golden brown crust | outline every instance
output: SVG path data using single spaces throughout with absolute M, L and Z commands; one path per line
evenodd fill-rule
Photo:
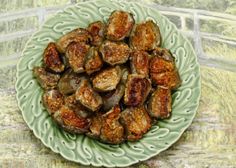
M 94 91 L 89 83 L 89 81 L 85 79 L 83 80 L 82 80 L 76 92 L 76 100 L 78 100 L 82 105 L 86 107 L 90 110 L 93 111 L 97 111 L 102 105 L 102 99 L 99 94 Z
M 124 130 L 123 126 L 119 123 L 120 114 L 121 110 L 120 110 L 119 106 L 116 106 L 112 108 L 112 109 L 102 116 L 102 126 L 101 133 L 100 137 L 102 141 L 107 143 L 114 144 L 118 144 L 124 141 Z
M 64 71 L 65 67 L 61 59 L 58 51 L 57 51 L 55 43 L 51 42 L 50 42 L 44 51 L 43 56 L 43 61 L 45 66 L 49 69 L 54 72 L 59 73 Z
M 152 51 L 152 55 L 155 56 L 160 57 L 168 61 L 174 62 L 175 59 L 172 55 L 170 51 L 171 50 L 169 50 L 165 48 L 162 48 L 158 47 L 156 48 Z
M 100 113 L 96 113 L 91 119 L 91 124 L 89 130 L 90 131 L 86 134 L 89 136 L 93 138 L 99 139 L 101 133 L 102 123 L 102 114 Z
M 87 29 L 91 35 L 92 37 L 91 44 L 95 46 L 100 46 L 104 38 L 105 25 L 104 23 L 100 21 L 95 21 L 97 22 L 94 22 L 90 24 L 89 25 Z
M 110 15 L 107 27 L 106 35 L 107 39 L 113 40 L 114 41 L 118 41 L 122 40 L 126 37 L 128 37 L 131 31 L 134 24 L 134 19 L 132 14 L 127 12 L 121 11 L 115 11 Z
M 103 64 L 103 62 L 96 48 L 95 47 L 92 47 L 89 49 L 89 53 L 88 51 L 86 58 L 87 56 L 84 67 L 87 74 L 89 74 L 89 75 L 95 72 L 100 70 L 102 68 Z
M 63 128 L 68 131 L 72 133 L 76 133 L 78 134 L 87 132 L 89 128 L 90 124 L 90 119 L 81 117 L 76 114 L 75 111 L 66 105 L 63 105 L 60 109 L 60 110 L 55 113 L 54 113 L 53 117 L 56 122 Z
M 126 105 L 133 106 L 138 106 L 143 104 L 147 97 L 151 89 L 151 84 L 150 80 L 141 75 L 140 75 L 133 74 L 128 76 L 128 80 L 126 84 L 126 86 L 124 98 L 124 102 Z
M 95 89 L 102 92 L 110 91 L 115 89 L 119 82 L 121 78 L 121 70 L 119 66 L 115 66 L 117 67 L 111 67 L 107 69 L 105 69 L 101 71 L 94 77 L 92 81 L 94 89 Z
M 175 68 L 175 66 L 173 62 L 169 61 L 166 60 L 160 57 L 153 57 L 152 59 L 151 57 L 150 64 L 150 73 L 156 73 L 169 72 L 174 70 Z
M 66 56 L 68 59 L 70 66 L 73 70 L 74 72 L 79 73 L 84 72 L 84 63 L 86 59 L 87 54 L 89 50 L 89 45 L 88 45 L 84 43 L 70 43 L 66 50 Z
M 139 139 L 142 138 L 143 134 L 145 134 L 151 127 L 151 119 L 148 114 L 145 107 L 143 106 L 139 106 L 141 107 L 134 107 L 128 108 L 121 113 L 121 122 L 124 126 L 126 131 L 126 137 L 128 141 L 134 141 Z
M 99 50 L 102 54 L 103 60 L 107 63 L 111 65 L 121 64 L 125 63 L 128 59 L 130 54 L 130 50 L 128 45 L 126 43 L 120 42 L 105 41 L 101 46 L 99 49 Z
M 175 89 L 179 87 L 181 83 L 181 80 L 179 75 L 177 71 L 175 69 L 174 71 L 159 73 L 152 73 L 150 74 L 151 76 L 152 81 L 157 85 L 158 85 L 171 89 Z
M 65 53 L 66 51 L 66 49 L 70 43 L 74 42 L 83 43 L 89 43 L 87 42 L 91 41 L 91 36 L 89 32 L 86 29 L 80 28 L 76 29 L 75 29 L 68 33 L 62 36 L 56 43 L 57 48 L 60 53 Z
M 136 51 L 132 52 L 130 59 L 131 57 L 131 67 L 132 73 L 135 73 L 143 75 L 147 77 L 148 77 L 149 71 L 149 54 L 147 52 L 143 51 Z
M 150 21 L 148 21 L 135 25 L 131 34 L 130 39 L 130 47 L 131 45 L 132 49 L 139 50 L 143 50 L 147 51 L 148 50 L 152 50 L 156 47 L 160 46 L 161 44 L 161 39 L 159 27 L 152 21 L 148 20 Z
M 171 96 L 171 92 L 170 89 L 162 88 L 163 87 L 158 87 L 158 88 L 152 95 L 148 104 L 148 111 L 151 116 L 157 118 L 163 118 L 161 119 L 167 118 L 169 117 L 172 109 L 171 108 L 172 100 Z
M 49 91 L 45 91 L 43 95 L 43 103 L 45 107 L 49 113 L 51 115 L 60 109 L 61 107 L 64 103 L 64 98 L 62 94 L 57 90 L 51 90 Z
M 36 77 L 38 82 L 43 89 L 48 90 L 56 88 L 59 80 L 60 79 L 60 75 L 54 74 L 47 72 L 44 68 L 40 67 L 34 67 L 33 69 L 33 73 L 35 77 Z

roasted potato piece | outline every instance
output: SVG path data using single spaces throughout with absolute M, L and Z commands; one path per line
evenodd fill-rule
M 161 118 L 161 119 L 169 117 L 172 109 L 171 105 L 172 103 L 171 90 L 166 88 L 158 87 L 154 93 L 152 95 L 149 101 L 148 106 L 148 111 L 151 116 L 157 118 Z
M 128 45 L 126 43 L 120 42 L 105 41 L 100 47 L 99 50 L 101 53 L 104 61 L 109 64 L 112 65 L 121 64 L 125 63 L 128 59 L 130 54 L 130 49 Z
M 143 51 L 134 51 L 131 55 L 131 67 L 132 73 L 140 74 L 145 76 L 148 77 L 149 71 L 149 54 L 147 52 Z
M 110 91 L 115 89 L 121 78 L 121 70 L 119 66 L 115 66 L 117 67 L 111 67 L 107 69 L 105 69 L 100 72 L 93 78 L 92 82 L 94 89 L 95 89 L 102 92 Z
M 87 30 L 82 28 L 78 28 L 78 29 L 73 30 L 70 32 L 64 35 L 56 42 L 57 48 L 60 53 L 65 53 L 66 51 L 66 49 L 70 43 L 74 42 L 77 43 L 75 42 L 82 43 L 80 42 L 85 43 L 86 43 L 90 42 L 92 38 L 90 34 Z
M 112 108 L 112 109 L 102 116 L 102 125 L 100 139 L 104 142 L 112 144 L 118 144 L 124 141 L 124 129 L 122 125 L 121 125 L 119 121 L 120 115 L 121 110 L 120 110 L 119 106 L 116 106 Z
M 78 116 L 74 110 L 66 105 L 63 105 L 58 111 L 54 113 L 53 118 L 59 125 L 60 126 L 67 131 L 73 133 L 79 134 L 83 133 L 88 132 L 88 131 L 90 124 L 90 119 L 81 117 L 79 115 Z
M 166 87 L 164 88 L 174 89 L 178 88 L 181 84 L 181 80 L 179 75 L 177 71 L 178 70 L 174 70 L 174 71 L 159 73 L 151 73 L 151 78 L 153 82 L 154 83 L 161 86 Z
M 133 15 L 130 13 L 122 11 L 114 11 L 110 16 L 108 22 L 106 33 L 106 35 L 107 39 L 115 41 L 119 41 L 125 39 L 123 38 L 128 37 L 131 31 L 135 21 L 134 20 Z
M 156 73 L 169 72 L 175 70 L 175 66 L 174 62 L 165 60 L 164 58 L 160 57 L 152 57 L 150 61 L 150 66 L 149 64 L 150 72 L 151 73 Z
M 175 58 L 173 57 L 171 53 L 168 49 L 164 48 L 156 47 L 158 48 L 155 48 L 152 52 L 153 55 L 159 57 L 163 58 L 165 60 L 169 61 L 174 62 Z
M 148 51 L 152 50 L 157 47 L 161 45 L 161 37 L 159 28 L 154 22 L 149 20 L 150 21 L 148 21 L 135 25 L 130 36 L 130 45 L 132 49 L 139 50 L 143 50 Z
M 66 105 L 70 108 L 79 116 L 83 118 L 89 118 L 87 117 L 91 116 L 91 112 L 90 112 L 76 100 L 76 98 L 75 94 L 72 94 L 72 95 L 65 97 L 64 102 L 65 100 L 65 105 Z
M 78 100 L 81 104 L 87 108 L 92 111 L 97 111 L 102 105 L 102 99 L 100 95 L 93 90 L 88 80 L 84 79 L 85 80 L 82 80 L 77 90 L 76 91 L 76 100 Z
M 68 95 L 74 93 L 75 93 L 75 92 L 79 85 L 81 80 L 85 78 L 84 77 L 80 75 L 75 73 L 72 69 L 68 69 L 63 75 L 59 81 L 58 86 L 59 91 L 64 95 Z
M 132 74 L 128 76 L 128 79 L 126 85 L 124 98 L 124 102 L 126 105 L 133 106 L 137 106 L 142 105 L 145 101 L 151 89 L 151 84 L 150 80 L 143 76 L 143 75 Z
M 60 78 L 60 75 L 56 74 L 54 74 L 47 72 L 44 68 L 40 67 L 34 67 L 33 69 L 33 73 L 41 87 L 44 89 L 49 90 L 57 87 L 57 84 Z
M 102 68 L 103 64 L 103 62 L 96 48 L 95 47 L 91 47 L 89 50 L 89 52 L 87 54 L 85 64 L 84 66 L 86 73 L 90 75 L 91 74 L 95 72 L 100 70 Z
M 101 131 L 102 125 L 102 114 L 100 113 L 96 113 L 91 119 L 91 124 L 89 130 L 89 132 L 85 135 L 89 135 L 87 136 L 97 139 L 99 139 Z
M 52 42 L 50 42 L 44 51 L 43 56 L 43 62 L 47 69 L 48 68 L 50 70 L 54 72 L 59 73 L 64 71 L 65 67 L 60 56 L 59 52 L 57 51 L 56 44 Z
M 64 103 L 64 98 L 62 94 L 57 90 L 53 89 L 54 90 L 45 91 L 43 95 L 43 104 L 45 108 L 46 108 L 50 115 L 54 114 L 55 112 L 59 110 Z
M 124 84 L 119 83 L 116 89 L 116 90 L 111 91 L 102 96 L 103 100 L 103 109 L 106 111 L 110 110 L 113 107 L 118 104 L 119 104 L 119 103 L 121 99 L 124 94 L 125 87 Z
M 79 73 L 84 72 L 84 65 L 88 51 L 89 51 L 89 45 L 88 45 L 84 43 L 70 43 L 66 50 L 66 56 L 68 59 L 68 63 L 69 61 L 70 66 L 73 70 L 74 72 Z
M 151 127 L 151 119 L 148 114 L 145 107 L 143 106 L 139 106 L 141 107 L 131 107 L 124 110 L 121 114 L 121 122 L 123 126 L 124 124 L 126 135 L 126 139 L 129 141 L 134 141 L 139 139 L 142 138 L 143 134 L 145 134 Z
M 100 21 L 95 21 L 97 22 L 94 22 L 90 24 L 89 25 L 87 29 L 91 35 L 92 37 L 92 39 L 91 44 L 95 46 L 100 46 L 103 40 L 105 31 L 105 25 L 104 23 Z

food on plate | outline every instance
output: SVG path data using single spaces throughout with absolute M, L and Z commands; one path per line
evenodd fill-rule
M 123 40 L 126 37 L 128 37 L 131 31 L 134 24 L 134 19 L 132 14 L 127 12 L 121 11 L 115 11 L 113 12 L 112 12 L 109 18 L 107 26 L 106 34 L 106 38 L 110 40 L 117 41 Z
M 128 60 L 130 53 L 130 49 L 128 45 L 126 43 L 122 42 L 115 42 L 106 40 L 100 47 L 99 51 L 101 52 L 103 60 L 107 63 L 113 66 L 118 64 L 122 64 L 126 62 Z
M 65 66 L 62 61 L 62 58 L 60 57 L 60 53 L 57 51 L 56 44 L 52 42 L 50 42 L 44 51 L 43 56 L 43 62 L 46 67 L 47 68 L 52 71 L 56 73 L 59 73 L 64 71 L 65 67 Z
M 43 95 L 43 104 L 47 110 L 50 114 L 54 114 L 55 112 L 59 110 L 64 103 L 64 98 L 62 94 L 57 90 L 55 89 L 51 89 L 53 90 L 46 90 Z
M 88 45 L 84 43 L 76 43 L 74 42 L 69 44 L 66 50 L 65 56 L 67 57 L 70 67 L 72 68 L 74 72 L 79 73 L 81 73 L 85 71 L 84 69 L 84 65 L 88 51 L 89 51 L 89 45 Z
M 91 35 L 92 36 L 91 45 L 98 46 L 100 46 L 104 38 L 105 29 L 105 25 L 104 23 L 100 21 L 95 21 L 97 22 L 94 22 L 90 24 L 89 25 L 87 29 L 88 31 Z
M 130 59 L 131 57 L 131 63 L 130 68 L 131 66 L 132 73 L 135 73 L 143 75 L 147 77 L 149 76 L 149 57 L 150 57 L 148 53 L 144 51 L 140 50 L 142 51 L 137 50 L 132 53 Z
M 70 32 L 62 36 L 56 43 L 57 48 L 60 53 L 65 53 L 66 51 L 66 49 L 70 43 L 74 42 L 75 43 L 86 43 L 90 42 L 92 38 L 90 33 L 85 29 L 81 28 L 76 28 L 78 29 L 73 30 Z
M 126 108 L 121 114 L 121 122 L 124 126 L 126 134 L 126 138 L 130 141 L 134 141 L 140 139 L 151 127 L 151 119 L 145 107 L 144 106 L 140 106 L 138 107 L 134 107 Z
M 124 141 L 124 128 L 119 121 L 120 117 L 121 110 L 119 106 L 117 105 L 111 109 L 111 110 L 106 113 L 102 115 L 102 124 L 100 136 L 100 139 L 104 142 L 112 144 L 118 144 Z
M 161 44 L 161 36 L 159 28 L 153 21 L 149 20 L 150 21 L 143 22 L 139 24 L 136 24 L 133 29 L 130 36 L 130 46 L 135 50 L 140 50 L 149 51 L 154 49 L 155 48 L 160 46 Z
M 151 58 L 149 67 L 150 71 L 151 80 L 152 80 L 154 84 L 158 85 L 172 89 L 175 89 L 180 85 L 181 81 L 178 71 L 175 65 L 175 59 L 167 49 L 158 48 L 154 50 L 153 53 L 154 56 Z
M 58 124 L 61 127 L 67 131 L 72 133 L 76 133 L 80 134 L 83 133 L 88 132 L 88 131 L 90 124 L 90 119 L 88 118 L 84 118 L 76 114 L 75 110 L 71 108 L 66 105 L 63 105 L 58 111 L 54 113 L 53 118 Z
M 51 73 L 45 70 L 44 68 L 40 67 L 34 67 L 33 69 L 33 73 L 41 87 L 46 90 L 52 89 L 57 87 L 58 82 L 60 78 L 60 75 Z
M 102 96 L 103 100 L 103 108 L 106 112 L 107 111 L 116 105 L 119 104 L 119 103 L 122 98 L 124 94 L 125 89 L 125 85 L 121 83 L 119 84 L 118 85 L 116 89 L 106 93 Z
M 137 106 L 142 105 L 145 101 L 151 90 L 151 81 L 143 75 L 132 74 L 128 76 L 128 81 L 127 79 L 126 85 L 124 97 L 124 103 L 129 106 Z
M 58 88 L 60 92 L 64 95 L 69 95 L 73 93 L 75 93 L 75 92 L 79 85 L 82 79 L 84 79 L 84 77 L 75 73 L 72 69 L 68 69 L 68 70 L 64 72 L 64 73 L 60 79 L 58 84 Z
M 177 89 L 181 84 L 181 79 L 175 64 L 175 58 L 169 50 L 161 46 L 161 34 L 158 26 L 153 21 L 149 20 L 136 24 L 132 14 L 128 12 L 118 10 L 111 13 L 107 23 L 100 21 L 96 21 L 89 24 L 87 28 L 77 28 L 59 38 L 56 42 L 49 42 L 44 51 L 43 56 L 42 67 L 33 67 L 33 73 L 37 81 L 44 91 L 42 98 L 43 105 L 57 125 L 66 131 L 75 134 L 84 134 L 99 141 L 110 144 L 119 144 L 126 141 L 136 141 L 142 138 L 150 129 L 152 125 L 157 124 L 159 120 L 169 118 L 172 110 L 172 99 L 171 94 L 172 90 Z
M 148 111 L 150 115 L 151 116 L 157 118 L 168 118 L 170 115 L 172 108 L 171 106 L 172 102 L 171 94 L 171 90 L 167 88 L 158 87 L 152 94 L 150 99 L 148 103 Z
M 76 100 L 78 100 L 81 104 L 87 108 L 92 111 L 97 111 L 102 105 L 102 99 L 100 95 L 96 92 L 94 90 L 91 85 L 87 79 L 85 79 L 81 81 L 79 86 L 76 91 Z
M 86 73 L 89 75 L 95 72 L 100 70 L 102 68 L 103 64 L 103 62 L 100 56 L 99 55 L 98 51 L 95 47 L 91 47 L 88 52 L 86 58 L 84 66 Z
M 92 80 L 93 86 L 97 91 L 104 92 L 110 91 L 115 89 L 119 82 L 121 78 L 121 70 L 119 66 L 114 66 L 116 67 L 111 67 L 107 69 L 101 70 Z

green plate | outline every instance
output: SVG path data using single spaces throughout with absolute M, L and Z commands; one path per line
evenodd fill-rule
M 199 65 L 193 49 L 189 42 L 166 17 L 162 16 L 157 10 L 138 3 L 106 0 L 96 0 L 94 1 L 82 2 L 66 8 L 46 21 L 40 30 L 33 35 L 31 39 L 27 43 L 17 67 L 17 80 L 16 87 L 18 104 L 25 121 L 39 139 L 48 147 L 55 152 L 60 154 L 66 159 L 86 165 L 113 167 L 113 166 L 124 167 L 150 158 L 169 148 L 172 144 L 178 140 L 182 134 L 191 123 L 195 115 L 199 103 L 200 93 L 200 78 Z M 42 90 L 33 76 L 32 69 L 35 66 L 40 66 L 42 63 L 42 54 L 47 44 L 51 41 L 55 41 L 64 34 L 78 27 L 87 27 L 89 23 L 99 20 L 106 21 L 112 11 L 119 9 L 132 12 L 136 21 L 139 22 L 151 19 L 159 25 L 163 40 L 162 46 L 171 50 L 176 60 L 176 64 L 182 80 L 182 85 L 173 95 L 173 108 L 172 115 L 170 119 L 160 121 L 140 140 L 136 142 L 129 142 L 118 145 L 108 145 L 89 138 L 83 135 L 75 135 L 65 132 L 57 127 L 41 103 Z

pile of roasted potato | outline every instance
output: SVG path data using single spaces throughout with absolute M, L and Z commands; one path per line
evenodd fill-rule
M 67 131 L 72 133 L 83 134 L 99 140 L 106 143 L 115 144 L 119 144 L 126 140 L 133 141 L 140 139 L 151 127 L 158 119 L 169 118 L 171 111 L 171 90 L 176 89 L 181 83 L 180 77 L 176 67 L 174 58 L 168 49 L 161 48 L 161 34 L 158 26 L 151 20 L 136 24 L 132 14 L 124 11 L 113 11 L 106 24 L 100 21 L 92 23 L 86 28 L 78 28 L 62 36 L 58 41 L 49 43 L 43 54 L 43 67 L 34 67 L 33 72 L 40 86 L 44 89 L 43 100 L 43 104 L 51 116 L 58 125 Z

